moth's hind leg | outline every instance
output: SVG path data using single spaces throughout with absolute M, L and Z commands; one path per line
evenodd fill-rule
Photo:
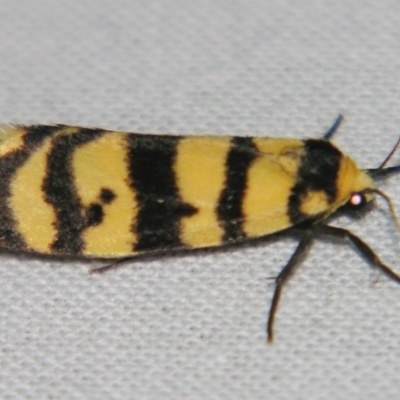
M 107 265 L 100 267 L 90 269 L 89 273 L 92 274 L 100 274 L 119 267 L 126 262 L 130 261 L 135 257 L 128 257 L 124 258 L 118 259 L 111 263 Z
M 100 274 L 120 267 L 124 265 L 128 262 L 134 262 L 146 260 L 146 261 L 158 259 L 158 258 L 168 256 L 172 256 L 176 254 L 183 254 L 190 249 L 184 248 L 176 248 L 172 250 L 166 248 L 164 249 L 160 249 L 145 251 L 141 253 L 137 253 L 126 257 L 115 259 L 107 264 L 103 266 L 91 269 L 89 274 Z

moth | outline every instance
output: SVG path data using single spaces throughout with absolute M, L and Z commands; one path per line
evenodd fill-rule
M 382 196 L 389 205 L 393 218 L 397 221 L 390 199 L 376 187 L 374 180 L 399 171 L 400 167 L 384 168 L 397 146 L 380 166 L 374 169 L 360 169 L 352 159 L 342 153 L 330 140 L 344 118 L 340 115 L 322 139 L 297 139 L 227 136 L 182 136 L 129 133 L 61 125 L 2 125 L 0 132 L 0 248 L 11 251 L 52 255 L 124 260 L 149 255 L 203 248 L 212 248 L 239 243 L 294 229 L 301 238 L 296 250 L 275 280 L 275 286 L 267 326 L 268 341 L 272 341 L 274 318 L 282 289 L 315 237 L 326 236 L 344 240 L 352 244 L 371 265 L 379 269 L 390 278 L 400 283 L 400 277 L 380 260 L 369 246 L 348 230 L 327 225 L 325 220 L 341 207 L 360 208 L 373 200 L 376 194 Z M 93 271 L 102 272 L 120 265 L 119 261 Z

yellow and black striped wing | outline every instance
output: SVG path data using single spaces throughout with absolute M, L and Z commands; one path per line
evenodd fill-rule
M 286 228 L 327 210 L 336 199 L 336 178 L 342 154 L 327 141 L 233 137 L 150 135 L 63 126 L 39 126 L 4 126 L 0 135 L 0 247 L 16 251 L 36 252 L 45 254 L 76 255 L 91 257 L 124 257 L 150 251 L 217 246 L 269 234 Z M 315 146 L 321 156 L 309 160 Z M 319 164 L 316 172 L 312 162 Z M 315 174 L 307 177 L 313 169 Z

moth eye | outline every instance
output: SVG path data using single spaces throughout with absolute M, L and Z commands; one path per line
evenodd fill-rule
M 365 196 L 363 193 L 357 192 L 358 193 L 353 193 L 350 197 L 349 201 L 348 202 L 349 205 L 355 208 L 359 208 L 365 205 L 367 201 Z

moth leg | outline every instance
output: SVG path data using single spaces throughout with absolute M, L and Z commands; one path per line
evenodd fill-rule
M 118 268 L 122 266 L 128 262 L 134 262 L 146 260 L 153 260 L 158 258 L 162 256 L 169 255 L 173 254 L 170 249 L 160 249 L 162 250 L 146 251 L 148 252 L 139 253 L 129 256 L 121 258 L 116 259 L 112 262 L 103 266 L 94 268 L 89 271 L 90 274 L 100 274 Z M 175 249 L 176 252 L 182 251 L 183 252 L 188 249 Z
M 328 140 L 330 140 L 341 124 L 344 118 L 342 114 L 339 114 L 338 116 L 329 130 L 323 135 L 323 139 Z
M 285 266 L 276 278 L 275 281 L 275 289 L 273 297 L 271 303 L 267 325 L 267 334 L 268 342 L 272 343 L 273 339 L 273 329 L 274 319 L 277 309 L 282 289 L 285 284 L 292 275 L 301 260 L 307 251 L 310 246 L 312 242 L 313 235 L 313 231 L 306 231 L 304 234 L 295 251 Z
M 314 234 L 319 234 L 330 237 L 345 240 L 355 247 L 356 249 L 369 264 L 377 268 L 381 271 L 387 276 L 398 283 L 400 283 L 400 276 L 382 262 L 373 250 L 363 241 L 355 235 L 349 231 L 344 229 L 330 226 L 326 225 L 317 225 L 313 228 Z
M 100 274 L 119 267 L 124 263 L 128 261 L 132 260 L 132 257 L 125 257 L 127 258 L 122 258 L 117 260 L 110 264 L 100 267 L 90 269 L 89 273 L 92 274 Z

